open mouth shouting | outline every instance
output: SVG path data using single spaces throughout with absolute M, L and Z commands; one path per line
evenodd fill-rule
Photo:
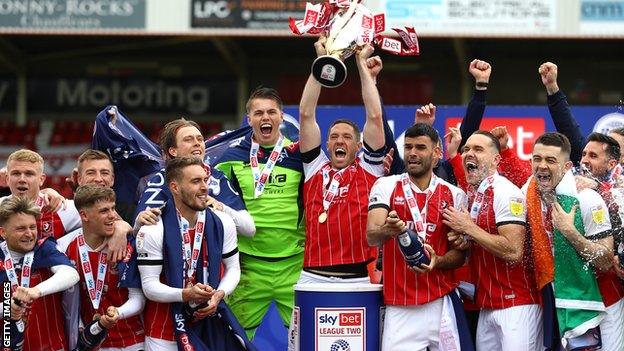
M 260 126 L 260 131 L 263 137 L 270 137 L 273 129 L 273 126 L 269 123 L 262 123 Z
M 471 161 L 466 161 L 465 164 L 466 171 L 467 175 L 476 175 L 476 174 L 478 170 L 478 166 L 475 162 Z
M 591 165 L 589 164 L 583 163 L 582 162 L 580 166 L 581 172 L 581 173 L 585 175 L 590 176 L 594 173 L 592 173 Z
M 539 186 L 542 188 L 550 188 L 552 183 L 551 181 L 552 179 L 552 175 L 548 172 L 540 171 L 535 174 L 535 177 Z
M 334 151 L 334 155 L 336 160 L 344 160 L 346 159 L 347 153 L 345 149 L 341 147 L 337 147 Z

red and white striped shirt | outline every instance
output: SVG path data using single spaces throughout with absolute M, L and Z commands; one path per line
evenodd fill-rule
M 157 339 L 161 339 L 169 341 L 175 341 L 175 328 L 170 308 L 171 304 L 153 301 L 148 299 L 145 306 L 144 319 L 145 335 Z M 137 235 L 137 241 L 136 243 L 138 258 L 144 261 L 162 261 L 164 258 L 163 249 L 164 251 L 164 228 L 161 218 L 156 225 L 150 225 L 142 226 Z M 236 227 L 232 219 L 225 214 L 217 211 L 215 213 L 221 220 L 223 224 L 224 236 L 222 254 L 228 254 L 237 249 Z M 189 228 L 189 235 L 192 239 L 195 233 L 195 228 Z M 164 271 L 160 276 L 160 282 L 166 285 Z M 141 264 L 139 264 L 139 271 L 141 271 Z
M 527 263 L 529 259 L 528 253 L 524 249 L 522 262 L 510 263 L 496 256 L 474 242 L 470 258 L 470 264 L 476 283 L 476 289 L 475 304 L 481 309 L 486 308 L 499 309 L 522 305 L 540 303 L 540 297 L 532 271 Z M 515 224 L 526 225 L 526 214 L 525 197 L 519 188 L 504 177 L 496 174 L 492 185 L 485 191 L 482 205 L 476 220 L 478 226 L 492 235 L 498 235 L 498 227 L 507 224 Z M 474 199 L 474 194 L 470 194 L 470 204 Z
M 169 303 L 162 303 L 150 300 L 146 300 L 144 319 L 146 336 L 153 338 L 166 340 L 169 341 L 175 341 L 174 325 Z M 161 277 L 161 282 L 164 282 L 164 273 Z
M 62 292 L 47 295 L 33 301 L 30 310 L 28 314 L 24 337 L 24 351 L 47 351 L 66 350 L 68 348 L 65 336 L 64 321 L 61 304 L 62 296 Z M 31 276 L 30 286 L 33 287 L 48 279 L 53 275 L 49 268 L 43 268 L 32 271 Z M 21 267 L 17 267 L 18 279 L 21 284 Z
M 450 293 L 458 284 L 453 275 L 453 270 L 435 270 L 424 274 L 416 274 L 407 266 L 396 239 L 392 238 L 383 244 L 383 287 L 385 303 L 391 305 L 421 305 L 435 300 Z M 448 207 L 461 207 L 466 205 L 466 195 L 462 190 L 439 178 L 437 182 L 423 192 L 411 182 L 410 185 L 426 224 L 426 243 L 432 246 L 438 256 L 444 256 L 449 249 L 447 234 L 450 228 L 443 224 L 442 211 Z M 414 228 L 413 219 L 402 188 L 400 175 L 381 178 L 376 182 L 371 191 L 369 203 L 369 209 L 384 207 L 389 211 L 395 210 L 401 220 L 405 221 L 409 228 Z
M 329 182 L 324 185 L 323 168 L 330 164 L 324 151 L 320 151 L 319 155 L 310 163 L 304 163 L 305 182 L 304 187 L 304 203 L 306 222 L 306 238 L 304 258 L 304 267 L 320 267 L 359 263 L 370 261 L 374 259 L 377 248 L 369 246 L 366 240 L 366 231 L 367 213 L 369 192 L 375 182 L 384 173 L 382 157 L 375 157 L 366 151 L 350 166 L 342 173 L 343 177 L 335 197 L 329 206 L 327 213 L 327 218 L 322 224 L 319 220 L 319 215 L 324 212 L 323 201 L 325 191 L 338 170 L 328 169 Z
M 119 320 L 109 331 L 108 335 L 102 345 L 105 348 L 123 348 L 144 342 L 144 335 L 143 326 L 139 315 Z M 107 269 L 100 305 L 97 311 L 98 314 L 102 315 L 106 314 L 106 309 L 110 306 L 118 307 L 124 304 L 128 299 L 128 289 L 118 287 L 119 283 L 119 272 L 116 264 L 109 263 Z M 82 320 L 86 323 L 90 322 L 96 312 L 94 310 L 86 288 L 85 277 L 80 264 L 80 256 L 78 244 L 78 240 L 76 237 L 67 247 L 65 252 L 69 259 L 76 267 L 80 276 L 80 309 Z M 87 245 L 90 263 L 93 270 L 94 278 L 97 274 L 97 269 L 99 262 L 99 253 L 95 251 Z

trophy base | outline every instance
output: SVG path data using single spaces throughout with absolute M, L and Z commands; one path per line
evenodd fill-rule
M 347 72 L 345 64 L 334 56 L 325 55 L 317 58 L 312 65 L 312 76 L 323 86 L 329 88 L 334 88 L 339 86 L 346 80 Z

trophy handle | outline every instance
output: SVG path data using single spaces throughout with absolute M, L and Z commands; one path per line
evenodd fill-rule
M 347 69 L 344 63 L 336 57 L 329 55 L 318 56 L 312 64 L 312 74 L 317 81 L 323 86 L 329 88 L 334 88 L 340 86 L 346 79 L 347 73 Z

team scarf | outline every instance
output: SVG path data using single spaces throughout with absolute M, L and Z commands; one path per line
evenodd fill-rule
M 12 292 L 15 293 L 19 285 L 20 287 L 30 288 L 31 267 L 32 267 L 34 256 L 34 251 L 31 251 L 25 254 L 22 260 L 21 279 L 18 279 L 18 276 L 16 272 L 16 263 L 13 259 L 9 250 L 7 242 L 5 241 L 0 242 L 0 248 L 4 256 L 3 265 L 10 283 Z
M 13 270 L 17 266 L 23 270 L 25 266 L 24 261 L 28 255 L 32 255 L 32 261 L 30 265 L 30 276 L 34 272 L 40 269 L 47 269 L 54 266 L 61 265 L 65 265 L 73 267 L 73 265 L 65 255 L 56 249 L 56 241 L 51 236 L 37 240 L 33 250 L 26 254 L 25 257 L 16 262 L 12 260 Z M 14 350 L 18 350 L 18 345 L 23 345 L 25 329 L 25 324 L 21 321 L 17 323 L 10 323 L 10 331 L 11 337 L 10 349 Z M 13 282 L 9 275 L 9 270 L 5 265 L 10 254 L 6 255 L 4 250 L 0 250 L 0 262 L 2 266 L 0 269 L 0 281 L 9 281 L 13 286 Z M 23 280 L 20 285 L 25 286 L 30 284 L 25 284 Z M 5 246 L 6 242 L 1 242 Z M 25 275 L 21 272 L 22 277 Z
M 183 303 L 171 303 L 171 310 L 174 323 L 177 327 L 175 333 L 179 350 L 185 350 L 187 343 L 195 350 L 226 351 L 249 350 L 255 350 L 254 346 L 249 341 L 244 330 L 225 302 L 221 301 L 217 308 L 217 317 L 208 317 L 193 325 L 182 317 Z M 170 286 L 180 288 L 185 288 L 184 275 L 183 243 L 180 234 L 180 224 L 172 196 L 164 179 L 164 174 L 161 178 L 157 177 L 149 182 L 145 192 L 137 208 L 138 212 L 149 206 L 164 205 L 161 209 L 161 218 L 164 230 L 163 249 L 165 283 Z M 221 221 L 210 210 L 206 210 L 206 215 L 204 227 L 204 241 L 207 245 L 201 245 L 208 250 L 206 265 L 202 260 L 197 260 L 202 267 L 196 271 L 196 281 L 208 284 L 214 288 L 218 286 L 221 278 L 220 271 L 222 255 L 221 250 L 223 246 L 223 227 Z M 127 281 L 135 279 L 139 276 L 135 253 L 122 272 L 120 285 L 128 285 Z M 239 338 L 244 341 L 245 347 L 240 346 Z M 198 256 L 203 257 L 204 248 Z
M 73 267 L 73 265 L 65 255 L 56 249 L 56 243 L 55 239 L 51 237 L 38 239 L 32 251 L 32 262 L 30 266 L 30 275 L 35 271 L 39 269 L 49 268 L 58 265 L 65 265 Z M 5 263 L 8 257 L 5 255 L 4 250 L 0 250 L 0 260 L 2 263 L 2 269 L 0 269 L 0 281 L 10 281 Z M 23 258 L 17 262 L 13 262 L 15 266 L 21 267 L 25 258 Z
M 196 323 L 192 323 L 183 317 L 183 303 L 171 303 L 171 311 L 174 322 L 176 339 L 179 350 L 191 350 L 189 346 L 198 351 L 216 351 L 255 350 L 247 338 L 243 329 L 237 321 L 225 303 L 221 301 L 219 305 L 217 318 L 208 317 Z M 169 201 L 162 211 L 162 218 L 164 230 L 163 251 L 165 283 L 171 287 L 184 288 L 186 283 L 184 279 L 184 260 L 181 253 L 183 249 L 180 234 L 180 226 L 176 210 L 173 201 Z M 203 260 L 196 261 L 206 269 L 196 269 L 196 281 L 209 285 L 215 288 L 219 285 L 223 242 L 223 225 L 221 221 L 210 209 L 205 210 L 204 239 L 204 244 L 198 256 L 207 258 L 207 267 Z M 237 338 L 243 340 L 244 346 L 239 342 Z
M 581 335 L 589 329 L 597 326 L 604 317 L 605 308 L 594 273 L 594 269 L 580 257 L 574 248 L 557 228 L 553 228 L 552 248 L 544 226 L 542 214 L 542 204 L 535 176 L 529 182 L 527 193 L 528 221 L 530 229 L 530 239 L 533 262 L 533 268 L 538 289 L 542 289 L 549 283 L 553 283 L 555 302 L 560 335 L 567 339 Z M 580 205 L 573 174 L 569 170 L 555 189 L 557 201 L 568 214 L 574 205 Z M 584 225 L 580 211 L 578 207 L 574 219 L 575 226 L 581 235 L 585 234 Z

